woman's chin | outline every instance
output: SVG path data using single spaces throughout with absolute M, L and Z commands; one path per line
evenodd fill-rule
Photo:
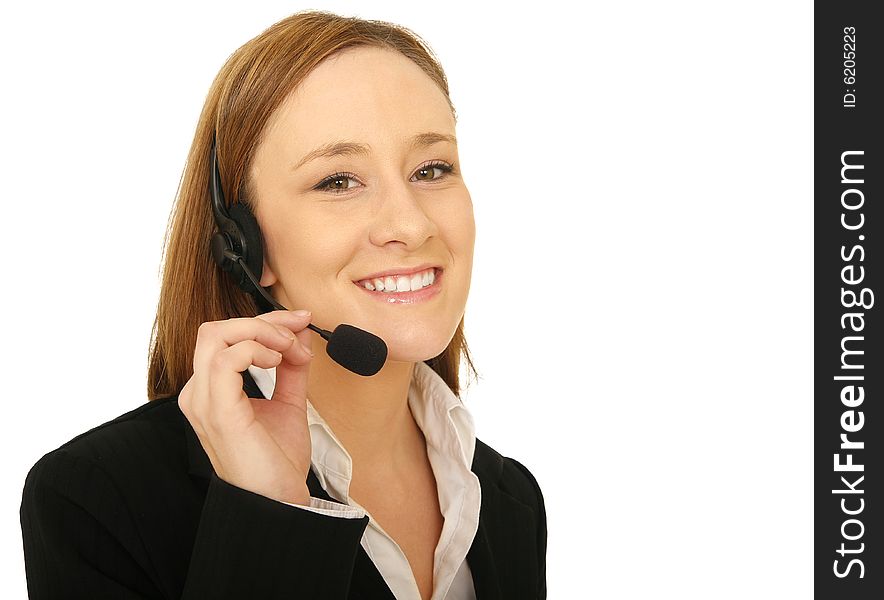
M 387 345 L 388 351 L 387 361 L 404 362 L 419 362 L 431 359 L 444 352 L 451 338 L 445 340 L 411 339 L 402 339 L 395 337 L 388 339 L 381 336 Z

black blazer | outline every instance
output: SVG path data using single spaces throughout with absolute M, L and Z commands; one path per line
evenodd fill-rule
M 193 429 L 178 407 L 177 397 L 151 401 L 75 438 L 39 459 L 27 476 L 20 513 L 29 597 L 36 599 L 80 598 L 151 599 L 395 599 L 382 577 L 359 543 L 369 520 L 334 517 L 292 507 L 232 485 L 218 478 Z M 477 440 L 472 467 L 481 484 L 481 509 L 477 534 L 467 556 L 478 600 L 546 599 L 546 515 L 543 497 L 535 478 L 523 465 Z M 337 501 L 326 493 L 311 469 L 307 482 L 312 496 Z M 243 388 L 250 397 L 264 397 L 246 370 Z

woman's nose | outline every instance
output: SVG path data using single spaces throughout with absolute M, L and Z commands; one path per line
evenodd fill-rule
M 437 233 L 437 226 L 425 209 L 425 205 L 430 199 L 422 195 L 410 182 L 400 181 L 380 186 L 378 190 L 377 208 L 372 217 L 370 228 L 370 238 L 373 244 L 380 246 L 393 242 L 400 242 L 410 249 L 417 249 L 430 237 Z

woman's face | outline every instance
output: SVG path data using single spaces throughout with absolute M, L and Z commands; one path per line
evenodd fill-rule
M 418 66 L 399 53 L 387 49 L 354 48 L 331 57 L 316 67 L 271 117 L 249 171 L 257 197 L 253 205 L 266 245 L 262 286 L 272 285 L 274 298 L 289 309 L 311 309 L 315 325 L 332 331 L 339 323 L 349 323 L 377 334 L 388 344 L 388 360 L 416 362 L 434 357 L 444 351 L 463 315 L 470 286 L 475 233 L 471 198 L 460 173 L 453 114 L 442 91 Z M 425 271 L 432 272 L 436 282 L 419 292 L 401 291 L 425 285 Z

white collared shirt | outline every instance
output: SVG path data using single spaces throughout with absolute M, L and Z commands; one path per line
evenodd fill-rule
M 427 442 L 427 453 L 435 478 L 444 524 L 434 555 L 434 585 L 432 600 L 475 600 L 475 592 L 466 556 L 473 542 L 478 526 L 481 501 L 481 490 L 478 478 L 471 470 L 475 446 L 475 430 L 472 416 L 439 375 L 420 360 L 415 366 L 408 396 L 409 407 Z M 369 513 L 349 496 L 349 488 L 352 477 L 352 458 L 307 398 L 307 414 L 312 446 L 311 464 L 322 486 L 331 497 L 342 500 L 346 505 L 311 497 L 309 506 L 290 504 L 295 507 L 341 518 L 361 518 L 368 513 L 370 520 L 361 540 L 361 545 L 398 600 L 420 600 L 420 593 L 408 561 L 398 544 L 385 532 Z M 270 399 L 275 388 L 276 368 L 265 369 L 251 365 L 248 370 L 265 397 Z

